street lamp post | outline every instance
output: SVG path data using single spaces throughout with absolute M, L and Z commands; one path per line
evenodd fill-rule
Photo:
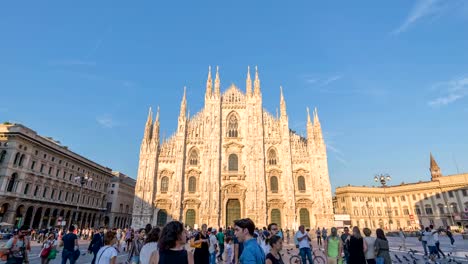
M 374 181 L 376 182 L 380 182 L 384 190 L 384 198 L 387 204 L 387 210 L 386 210 L 389 217 L 389 228 L 391 231 L 392 219 L 392 213 L 390 205 L 389 207 L 389 202 L 386 196 L 386 192 L 387 182 L 391 181 L 391 176 L 387 174 L 378 174 L 374 176 Z
M 87 175 L 89 174 L 84 174 L 86 175 L 76 176 L 74 179 L 76 182 L 77 180 L 80 185 L 80 190 L 77 202 L 77 206 L 74 223 L 78 225 L 77 220 L 78 222 L 78 215 L 79 211 L 80 199 L 82 199 L 82 194 L 83 186 L 87 183 L 92 181 L 92 178 Z

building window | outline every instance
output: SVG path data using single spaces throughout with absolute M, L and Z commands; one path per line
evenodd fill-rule
M 432 207 L 429 205 L 425 205 L 425 213 L 428 215 L 432 215 L 433 213 Z
M 277 227 L 281 227 L 281 211 L 278 209 L 272 209 L 271 212 L 271 222 L 273 223 L 275 223 L 279 226 Z
M 440 193 L 436 193 L 436 198 L 439 199 L 440 199 Z
M 157 226 L 163 227 L 167 222 L 167 212 L 164 210 L 159 210 L 157 214 Z
M 237 118 L 235 114 L 231 114 L 228 121 L 228 137 L 238 137 L 238 122 Z
M 353 211 L 354 213 L 354 215 L 358 216 L 359 215 L 359 211 L 357 207 L 355 207 Z
M 54 199 L 55 190 L 53 188 L 51 194 L 50 198 L 53 199 Z
M 169 185 L 169 178 L 165 176 L 161 180 L 161 187 L 160 189 L 161 193 L 167 193 Z
M 42 173 L 44 168 L 44 164 L 41 164 L 40 171 Z
M 271 165 L 277 165 L 277 155 L 275 150 L 274 149 L 270 149 L 268 152 L 268 164 Z
M 392 202 L 396 202 L 396 201 L 395 197 L 392 197 Z
M 424 200 L 427 200 L 428 199 L 427 194 L 424 194 Z
M 238 156 L 235 154 L 230 154 L 228 160 L 228 170 L 231 171 L 238 171 Z
M 403 214 L 405 215 L 409 215 L 409 211 L 408 207 L 404 207 L 403 210 Z
M 62 197 L 62 191 L 61 190 L 59 191 L 58 200 L 60 201 Z
M 115 191 L 111 190 L 110 194 L 114 194 L 114 192 Z
M 406 200 L 405 196 L 402 196 L 400 197 L 401 201 L 406 201 Z
M 53 167 L 49 167 L 48 174 L 51 175 Z
M 35 187 L 34 196 L 37 196 L 39 190 L 39 186 L 37 186 Z
M 462 189 L 462 194 L 465 198 L 467 195 L 467 190 L 466 189 Z
M 449 191 L 448 193 L 450 198 L 453 198 L 454 196 L 453 191 Z
M 191 209 L 188 209 L 186 212 L 186 216 L 185 223 L 186 225 L 193 228 L 195 224 L 195 210 Z
M 189 185 L 188 187 L 189 193 L 193 193 L 196 192 L 196 178 L 194 176 L 190 176 L 192 177 L 189 177 Z
M 377 209 L 377 213 L 380 217 L 382 214 L 382 212 L 380 207 L 378 207 Z
M 416 206 L 414 210 L 415 210 L 416 215 L 421 215 L 421 210 L 419 206 Z
M 437 206 L 439 210 L 439 214 L 441 215 L 445 214 L 444 205 L 440 204 L 437 205 Z
M 30 169 L 33 170 L 34 170 L 36 163 L 36 161 L 32 161 Z
M 189 164 L 193 166 L 199 165 L 198 164 L 198 151 L 196 149 L 192 149 L 190 152 L 189 157 Z
M 14 164 L 15 165 L 17 165 L 17 163 L 20 157 L 20 153 L 19 152 L 15 155 Z
M 23 164 L 23 163 L 25 156 L 26 155 L 22 154 L 19 160 L 19 164 L 17 165 L 22 166 Z
M 380 198 L 379 200 L 379 197 L 376 197 L 375 200 L 377 202 L 379 202 Z
M 23 194 L 27 195 L 28 193 L 30 184 L 28 182 L 25 186 Z
M 413 200 L 416 200 L 416 195 L 414 193 L 412 196 Z
M 4 159 L 5 160 L 7 152 L 6 150 L 2 150 L 1 154 L 0 155 L 0 164 L 3 163 Z
M 44 188 L 43 192 L 43 196 L 41 197 L 45 198 L 47 193 L 47 189 L 49 188 L 45 187 L 47 188 Z
M 60 171 L 60 169 L 57 169 L 56 172 L 56 177 L 59 177 Z
M 397 207 L 394 207 L 394 212 L 395 216 L 399 216 L 399 211 Z
M 355 202 L 356 202 L 356 197 L 352 197 L 352 201 Z
M 115 187 L 115 184 L 113 182 L 112 187 Z
M 298 190 L 301 192 L 305 192 L 306 190 L 305 178 L 303 176 L 299 176 L 298 179 Z
M 450 206 L 453 213 L 458 213 L 458 208 L 457 203 L 451 203 Z
M 270 179 L 270 188 L 272 193 L 278 193 L 278 180 L 276 176 L 272 176 Z
M 18 177 L 17 173 L 13 173 L 8 183 L 7 188 L 7 192 L 13 192 L 14 190 L 15 185 Z

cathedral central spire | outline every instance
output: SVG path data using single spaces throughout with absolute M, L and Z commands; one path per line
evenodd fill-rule
M 157 110 L 156 117 L 153 125 L 152 140 L 154 142 L 159 142 L 159 133 L 160 125 L 159 120 L 160 110 L 158 105 Z
M 144 140 L 149 140 L 151 139 L 152 127 L 153 126 L 152 121 L 152 109 L 150 106 L 147 119 L 145 127 L 144 138 Z
M 287 116 L 286 109 L 286 103 L 284 99 L 282 86 L 280 86 L 280 113 L 281 117 L 285 117 Z
M 183 97 L 181 103 L 180 111 L 180 115 L 178 116 L 185 118 L 186 114 L 186 88 L 184 85 L 184 92 Z
M 248 97 L 251 97 L 252 95 L 252 82 L 250 74 L 250 66 L 248 66 L 247 76 L 246 83 L 246 93 Z

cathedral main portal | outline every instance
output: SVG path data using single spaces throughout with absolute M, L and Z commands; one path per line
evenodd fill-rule
M 237 199 L 229 199 L 226 205 L 226 227 L 229 226 L 233 226 L 234 219 L 235 220 L 237 220 L 241 218 L 241 208 L 240 201 Z

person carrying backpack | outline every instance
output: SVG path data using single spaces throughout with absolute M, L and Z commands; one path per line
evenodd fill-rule
M 22 264 L 25 260 L 26 257 L 27 259 L 27 254 L 26 249 L 30 250 L 30 246 L 29 242 L 26 237 L 26 236 L 28 229 L 26 226 L 22 226 L 12 238 L 6 243 L 5 248 L 9 250 L 6 264 Z

